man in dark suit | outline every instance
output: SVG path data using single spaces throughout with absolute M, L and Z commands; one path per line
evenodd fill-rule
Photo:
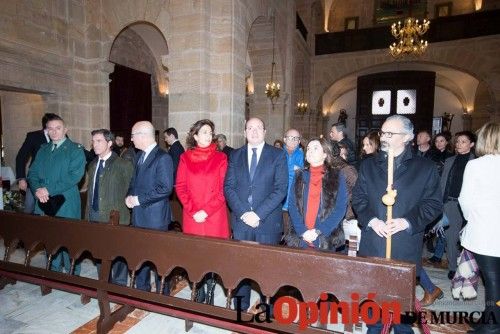
M 155 131 L 153 125 L 146 121 L 136 122 L 132 129 L 131 138 L 136 148 L 140 150 L 134 163 L 135 168 L 125 201 L 127 206 L 132 209 L 132 225 L 135 227 L 163 231 L 167 231 L 171 220 L 171 211 L 168 199 L 173 189 L 173 166 L 171 157 L 163 150 L 158 146 L 155 140 Z M 150 275 L 151 267 L 145 264 L 138 272 L 136 276 L 136 287 L 141 290 L 150 291 Z M 159 287 L 159 282 L 157 278 L 157 290 Z
M 287 194 L 288 178 L 287 160 L 284 151 L 265 143 L 265 124 L 260 118 L 251 118 L 246 122 L 245 133 L 248 144 L 232 152 L 230 158 L 224 186 L 225 197 L 231 210 L 231 223 L 234 239 L 254 241 L 264 244 L 278 244 L 282 236 L 283 229 L 282 214 L 282 204 Z M 246 311 L 250 305 L 250 287 L 249 283 L 243 283 L 235 294 L 241 302 L 239 306 L 242 311 Z
M 176 174 L 180 159 L 181 154 L 185 152 L 184 148 L 178 139 L 178 133 L 176 129 L 171 127 L 164 131 L 164 139 L 167 144 L 169 148 L 168 152 L 172 159 L 174 171 L 174 184 L 176 179 Z
M 38 151 L 41 145 L 50 142 L 50 139 L 46 127 L 48 121 L 55 119 L 56 115 L 52 113 L 46 113 L 42 118 L 42 129 L 36 131 L 28 132 L 24 141 L 16 157 L 16 178 L 18 179 L 19 189 L 26 192 L 26 196 L 24 212 L 30 214 L 34 212 L 35 204 L 34 196 L 28 186 L 26 179 L 26 164 L 31 157 L 30 167 L 33 162 Z
M 386 238 L 391 235 L 392 241 L 392 258 L 413 263 L 417 265 L 417 276 L 422 276 L 420 272 L 424 231 L 426 226 L 437 218 L 442 212 L 441 193 L 439 183 L 439 177 L 435 163 L 430 160 L 417 156 L 412 149 L 410 143 L 414 136 L 412 124 L 408 118 L 397 114 L 386 119 L 381 128 L 380 134 L 381 142 L 381 152 L 374 156 L 364 159 L 361 163 L 357 181 L 352 193 L 352 203 L 358 217 L 358 223 L 362 231 L 359 251 L 360 255 L 365 256 L 385 257 L 386 247 Z M 394 188 L 397 192 L 396 202 L 393 206 L 393 219 L 386 220 L 386 208 L 381 199 L 386 192 L 388 163 L 387 152 L 391 149 L 394 153 Z M 395 326 L 395 333 L 413 333 L 410 324 L 402 323 Z M 368 325 L 368 333 L 380 333 L 382 326 L 381 322 L 374 325 Z M 442 291 L 435 286 L 431 293 L 436 295 L 433 299 L 442 297 Z

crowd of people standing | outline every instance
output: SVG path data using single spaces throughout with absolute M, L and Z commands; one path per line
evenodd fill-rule
M 184 149 L 174 128 L 165 129 L 164 137 L 170 151 L 162 150 L 156 141 L 154 125 L 146 121 L 137 122 L 131 129 L 132 146 L 126 149 L 122 137 L 115 137 L 107 128 L 92 131 L 92 147 L 96 158 L 87 164 L 83 147 L 69 139 L 64 120 L 55 114 L 46 114 L 42 121 L 43 130 L 28 134 L 16 160 L 20 189 L 26 191 L 26 212 L 78 219 L 82 217 L 79 189 L 81 178 L 86 178 L 87 200 L 83 217 L 92 222 L 107 222 L 110 210 L 120 211 L 121 224 L 167 232 L 173 217 L 169 201 L 174 192 L 182 205 L 182 232 L 193 235 L 250 241 L 273 245 L 284 243 L 291 247 L 343 252 L 347 234 L 358 234 L 360 241 L 359 255 L 385 257 L 385 238 L 392 236 L 393 258 L 414 263 L 425 293 L 422 303 L 427 306 L 443 296 L 443 291 L 432 283 L 422 266 L 424 235 L 436 234 L 435 243 L 429 241 L 427 246 L 435 252 L 429 261 L 439 263 L 446 249 L 450 280 L 455 276 L 461 246 L 473 253 L 483 274 L 486 290 L 487 310 L 500 319 L 495 302 L 500 299 L 500 251 L 497 240 L 500 235 L 499 210 L 496 200 L 500 194 L 497 173 L 500 168 L 500 124 L 487 123 L 476 134 L 466 131 L 456 133 L 453 144 L 449 133 L 438 133 L 432 142 L 430 133 L 425 130 L 418 131 L 414 145 L 414 126 L 408 118 L 398 115 L 388 117 L 378 131 L 369 131 L 360 141 L 360 155 L 355 151 L 353 142 L 347 137 L 345 123 L 333 124 L 328 138 L 312 138 L 306 143 L 297 129 L 288 129 L 283 136 L 283 141 L 267 144 L 265 122 L 258 118 L 247 119 L 244 129 L 246 144 L 236 149 L 229 147 L 225 135 L 216 135 L 214 122 L 207 119 L 197 121 L 190 127 Z M 398 191 L 392 219 L 386 220 L 386 208 L 380 199 L 387 189 L 388 151 L 394 152 L 394 188 Z M 128 271 L 127 264 L 116 260 L 112 268 L 112 283 L 127 285 Z M 197 301 L 211 303 L 210 296 L 215 284 L 214 275 L 208 275 L 198 290 Z M 136 273 L 136 288 L 149 291 L 151 268 L 147 263 Z M 69 271 L 70 260 L 67 252 L 61 251 L 52 258 L 51 271 Z M 250 283 L 244 281 L 233 294 L 241 299 L 239 305 L 245 312 L 250 306 Z M 491 323 L 475 328 L 473 333 L 498 333 L 498 329 Z M 379 333 L 382 324 L 369 325 L 369 333 Z M 397 326 L 397 333 L 408 333 L 408 323 Z M 29 156 L 33 161 L 26 174 L 25 169 Z M 167 284 L 161 287 L 163 293 L 169 294 Z M 79 274 L 78 264 L 72 273 Z

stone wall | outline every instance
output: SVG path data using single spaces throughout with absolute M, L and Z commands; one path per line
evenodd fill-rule
M 1 107 L 3 141 L 4 149 L 4 156 L 6 165 L 12 167 L 15 174 L 15 158 L 26 136 L 27 132 L 33 131 L 41 129 L 41 119 L 47 106 L 42 95 L 36 94 L 14 92 L 4 91 L 0 91 L 0 109 Z

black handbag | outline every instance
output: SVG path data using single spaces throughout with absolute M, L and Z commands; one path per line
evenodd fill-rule
M 44 203 L 38 202 L 38 205 L 43 212 L 48 216 L 56 216 L 57 213 L 65 201 L 65 196 L 61 194 L 53 196 L 49 196 L 49 197 L 48 201 Z

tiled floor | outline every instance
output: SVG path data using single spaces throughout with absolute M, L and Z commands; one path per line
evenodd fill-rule
M 38 286 L 18 281 L 15 285 L 9 285 L 0 291 L 0 334 L 7 333 L 73 333 L 80 334 L 95 333 L 96 324 L 99 312 L 96 300 L 92 299 L 90 303 L 83 306 L 80 302 L 80 296 L 56 290 L 42 297 Z M 184 333 L 184 320 L 136 309 L 123 322 L 116 324 L 111 333 L 131 333 L 135 334 L 144 333 Z M 428 265 L 426 268 L 434 283 L 445 292 L 445 297 L 427 309 L 435 311 L 461 311 L 470 312 L 484 310 L 484 287 L 480 286 L 478 298 L 471 301 L 458 301 L 451 299 L 450 282 L 446 276 L 447 270 L 441 267 Z M 444 325 L 430 324 L 432 333 L 457 334 L 465 333 L 469 327 L 465 325 Z M 224 330 L 195 323 L 190 333 L 195 334 L 208 333 L 231 333 Z M 90 260 L 84 260 L 82 266 L 82 276 L 96 278 L 96 268 Z M 190 287 L 182 281 L 174 292 L 177 297 L 186 299 L 190 298 Z M 225 294 L 221 287 L 217 286 L 215 296 L 215 306 L 225 306 Z M 42 267 L 45 262 L 45 257 L 42 253 L 32 259 L 32 265 Z M 13 261 L 20 262 L 24 260 L 24 252 L 18 248 L 13 257 Z M 419 300 L 423 295 L 423 290 L 417 286 L 416 291 Z M 4 255 L 3 241 L 0 239 L 0 258 Z M 342 330 L 342 325 L 329 326 L 328 329 Z M 257 294 L 253 292 L 252 296 L 253 302 L 257 301 Z M 420 329 L 414 328 L 414 333 L 423 333 Z M 367 332 L 364 325 L 362 332 Z

